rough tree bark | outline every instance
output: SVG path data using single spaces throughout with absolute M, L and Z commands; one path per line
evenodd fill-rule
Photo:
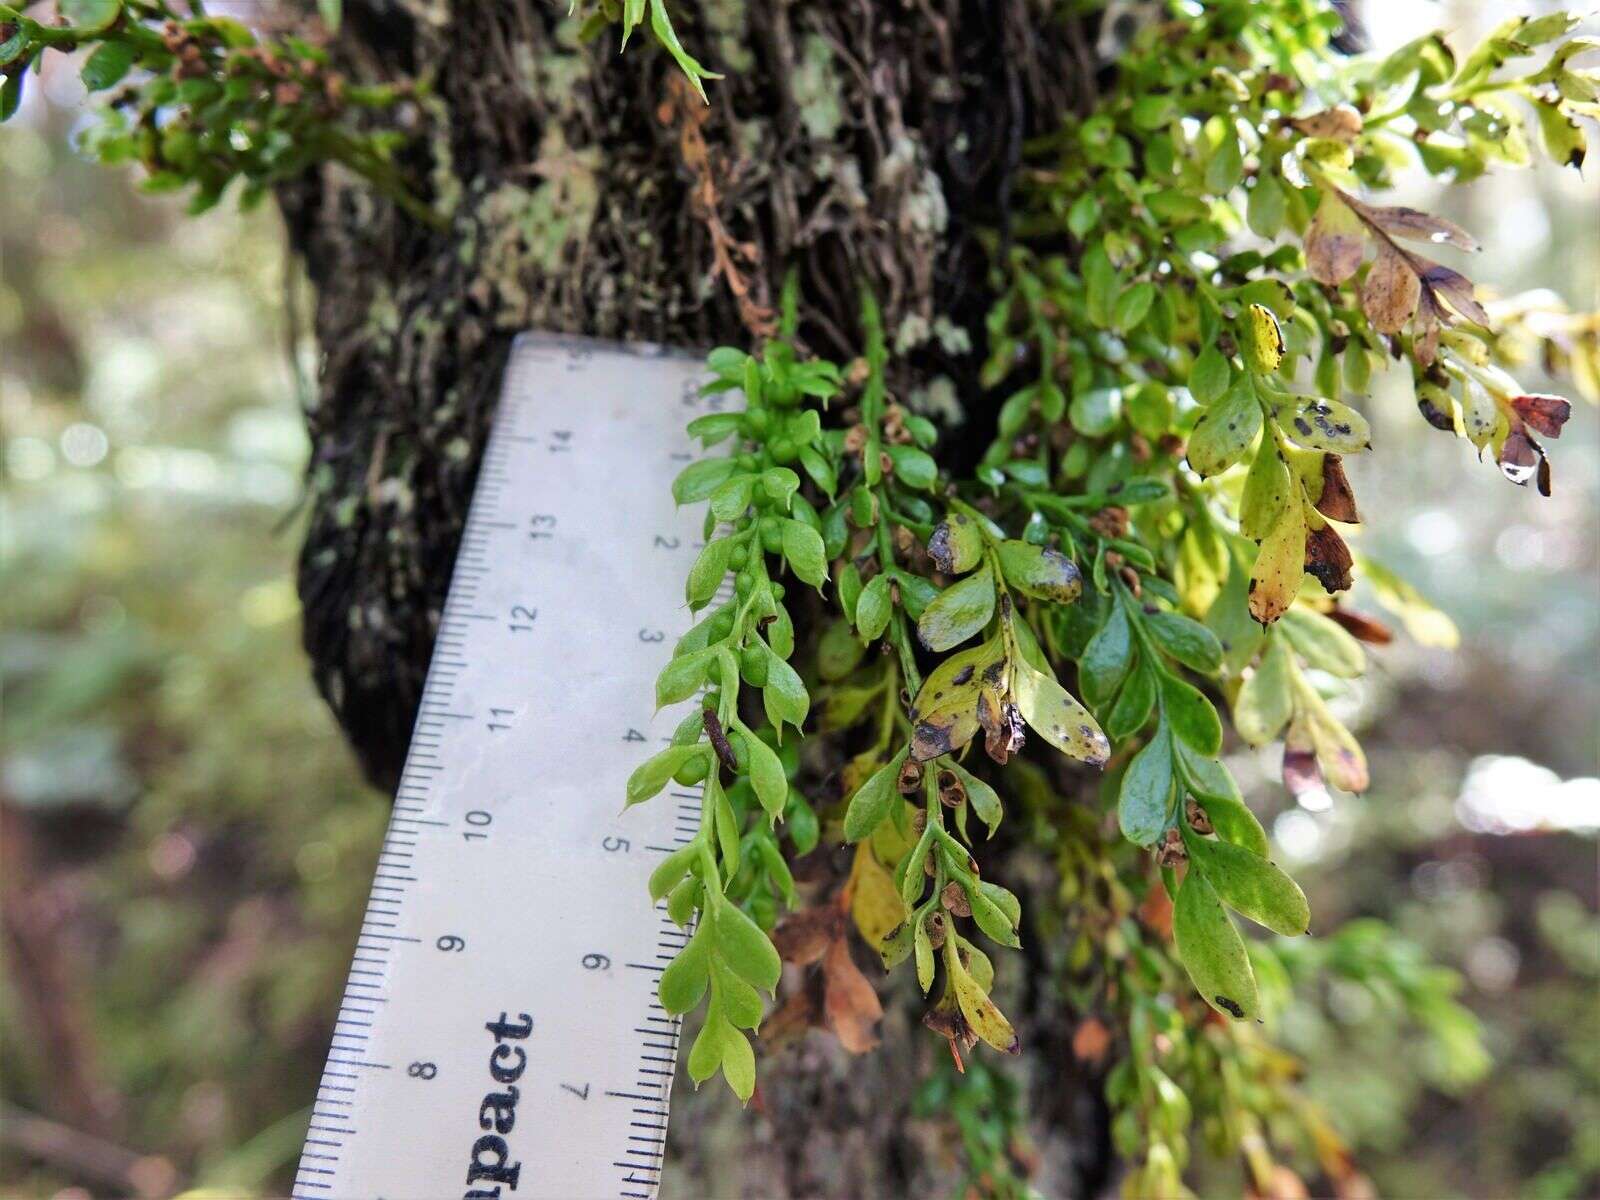
M 981 239 L 1005 239 L 1009 187 L 1024 139 L 1091 97 L 1096 65 L 1082 31 L 1033 0 L 673 0 L 681 34 L 704 63 L 725 73 L 705 107 L 643 34 L 619 59 L 614 33 L 580 47 L 563 0 L 348 0 L 335 54 L 354 78 L 434 80 L 407 162 L 452 219 L 447 233 L 426 230 L 333 169 L 284 189 L 280 200 L 317 291 L 315 326 L 323 357 L 311 429 L 310 522 L 299 573 L 308 648 L 318 683 L 375 783 L 390 788 L 401 767 L 465 510 L 512 333 L 528 327 L 693 346 L 752 342 L 769 324 L 778 283 L 791 266 L 801 275 L 804 341 L 826 354 L 854 355 L 859 287 L 874 289 L 898 350 L 897 395 L 962 398 L 966 424 L 952 436 L 956 450 L 986 445 L 988 413 L 977 386 L 990 259 Z M 731 1116 L 724 1089 L 709 1089 L 678 1109 L 673 1138 L 679 1195 L 844 1196 L 949 1194 L 940 1130 L 908 1120 L 906 1078 L 944 1045 L 917 1027 L 913 996 L 898 996 L 878 1055 L 849 1060 L 819 1034 L 764 1067 L 760 1115 Z M 1097 1081 L 1073 1074 L 1069 1016 L 1045 989 L 1010 1001 L 1024 1034 L 1044 1193 L 1089 1195 L 1103 1187 L 1111 1160 Z M 1049 876 L 1016 863 L 1006 881 Z

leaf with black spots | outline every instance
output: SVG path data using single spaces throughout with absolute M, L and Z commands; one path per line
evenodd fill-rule
M 1006 583 L 1032 597 L 1063 604 L 1076 601 L 1082 592 L 1082 576 L 1076 564 L 1057 549 L 1009 539 L 999 543 L 997 556 Z
M 1024 720 L 1043 738 L 1062 753 L 1094 766 L 1103 766 L 1110 754 L 1109 742 L 1092 715 L 1051 676 L 1038 671 L 1026 663 L 1016 663 L 1014 671 L 1014 691 L 1016 704 Z
M 1202 997 L 1216 1009 L 1238 1019 L 1255 1019 L 1258 1014 L 1258 999 L 1255 981 L 1244 943 L 1211 883 L 1192 862 L 1174 903 L 1173 930 L 1177 951 Z
M 1339 401 L 1309 396 L 1300 396 L 1280 405 L 1275 414 L 1285 434 L 1298 445 L 1308 449 L 1346 453 L 1360 452 L 1370 448 L 1371 432 L 1366 418 L 1352 407 Z
M 1241 380 L 1235 383 L 1228 393 L 1203 413 L 1188 441 L 1187 458 L 1192 468 L 1203 477 L 1213 476 L 1226 470 L 1240 460 L 1260 431 L 1262 420 L 1260 405 L 1251 387 Z
M 964 513 L 952 513 L 935 528 L 928 542 L 927 549 L 937 569 L 944 574 L 956 575 L 965 574 L 978 565 L 983 550 L 983 537 L 976 522 Z
M 1248 607 L 1252 616 L 1263 625 L 1272 623 L 1290 606 L 1298 592 L 1304 571 L 1307 526 L 1303 503 L 1296 495 L 1284 508 L 1272 530 L 1261 543 L 1250 579 Z

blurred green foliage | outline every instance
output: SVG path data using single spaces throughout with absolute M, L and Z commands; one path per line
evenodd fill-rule
M 7 930 L 44 945 L 69 984 L 67 995 L 38 993 L 62 982 L 9 939 L 0 995 L 0 1082 L 10 1105 L 64 1121 L 72 1114 L 69 1067 L 105 1085 L 105 1104 L 76 1113 L 75 1129 L 172 1160 L 182 1180 L 264 1187 L 296 1156 L 387 805 L 363 786 L 313 686 L 298 644 L 292 516 L 305 449 L 285 345 L 281 239 L 271 217 L 218 214 L 196 221 L 131 194 L 123 177 L 71 158 L 58 114 L 46 124 L 13 123 L 0 136 L 9 220 L 0 236 L 0 405 L 7 442 L 0 681 L 6 694 L 0 792 L 21 873 L 8 880 Z M 7 1151 L 0 1189 L 41 1195 L 79 1179 Z

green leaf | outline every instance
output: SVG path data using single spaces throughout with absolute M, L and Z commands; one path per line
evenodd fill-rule
M 1290 675 L 1291 666 L 1286 651 L 1277 638 L 1273 636 L 1268 642 L 1259 662 L 1251 674 L 1245 678 L 1234 698 L 1233 717 L 1235 727 L 1241 738 L 1253 746 L 1264 745 L 1276 738 L 1293 713 L 1293 700 Z
M 58 12 L 79 33 L 103 31 L 117 20 L 122 8 L 122 0 L 58 0 Z
M 670 853 L 651 873 L 648 886 L 652 901 L 657 902 L 673 890 L 686 876 L 698 853 L 698 846 L 692 842 Z
M 1003 818 L 1003 808 L 998 794 L 986 783 L 951 759 L 947 769 L 953 771 L 960 780 L 973 812 L 987 827 L 991 837 Z
M 658 992 L 662 1006 L 669 1014 L 678 1015 L 690 1011 L 698 1005 L 706 990 L 709 981 L 710 937 L 702 926 L 668 965 L 660 978 Z
M 940 652 L 948 650 L 980 632 L 992 618 L 995 605 L 995 589 L 991 569 L 986 566 L 942 591 L 924 610 L 918 621 L 918 636 L 929 650 Z
M 686 581 L 686 599 L 692 609 L 699 609 L 712 598 L 726 574 L 730 558 L 735 546 L 734 538 L 726 537 L 709 542 L 700 552 L 691 568 Z
M 1187 385 L 1195 400 L 1203 405 L 1211 405 L 1226 393 L 1232 381 L 1233 373 L 1227 358 L 1213 344 L 1205 348 L 1196 359 L 1191 369 Z
M 649 799 L 661 791 L 680 768 L 693 759 L 702 758 L 711 752 L 710 747 L 704 743 L 688 746 L 671 746 L 653 756 L 637 768 L 630 776 L 626 786 L 627 805 L 631 806 Z
M 1262 238 L 1269 241 L 1275 239 L 1282 229 L 1285 215 L 1285 200 L 1282 187 L 1272 175 L 1262 172 L 1249 194 L 1247 205 L 1247 221 L 1252 231 Z
M 1114 602 L 1107 606 L 1107 617 L 1087 646 L 1079 663 L 1081 689 L 1086 699 L 1099 707 L 1114 694 L 1129 666 L 1132 655 L 1132 631 L 1122 604 Z
M 782 550 L 796 576 L 804 583 L 820 588 L 826 576 L 826 558 L 821 535 L 804 522 L 790 519 L 782 522 L 781 540 Z
M 677 477 L 672 485 L 672 494 L 677 504 L 681 505 L 706 500 L 717 487 L 737 471 L 737 464 L 732 458 L 712 458 L 698 461 L 689 465 Z
M 1217 1010 L 1239 1019 L 1255 1019 L 1259 1009 L 1254 977 L 1243 942 L 1210 882 L 1191 862 L 1174 904 L 1173 931 L 1178 953 L 1201 995 Z
M 1263 857 L 1268 853 L 1267 836 L 1260 823 L 1244 803 L 1238 787 L 1227 768 L 1215 758 L 1201 755 L 1185 745 L 1179 744 L 1178 754 L 1187 783 L 1196 800 L 1209 818 L 1218 836 Z
M 1230 552 L 1227 556 L 1227 571 L 1220 590 L 1206 613 L 1205 622 L 1217 636 L 1224 650 L 1224 664 L 1229 673 L 1236 674 L 1253 658 L 1263 636 L 1262 627 L 1253 620 L 1248 607 L 1250 568 L 1238 552 Z
M 980 888 L 966 888 L 967 897 L 973 920 L 986 936 L 1000 945 L 1015 949 L 1021 947 L 1021 942 L 1015 930 L 1016 921 L 1012 919 Z
M 1203 624 L 1177 612 L 1159 611 L 1145 616 L 1145 628 L 1163 651 L 1184 665 L 1202 674 L 1211 675 L 1220 671 L 1223 649 L 1214 633 Z
M 6 75 L 0 79 L 0 123 L 9 120 L 16 112 L 20 106 L 24 83 L 28 73 L 24 70 L 20 70 L 15 73 Z
M 856 625 L 863 642 L 870 643 L 882 635 L 888 624 L 892 613 L 892 604 L 889 577 L 881 573 L 872 578 L 862 590 L 856 604 Z
M 722 1033 L 722 1055 L 721 1064 L 724 1077 L 741 1103 L 747 1103 L 753 1094 L 755 1083 L 755 1061 L 751 1043 L 745 1035 L 727 1024 Z
M 715 1074 L 722 1062 L 725 1030 L 732 1029 L 716 1010 L 714 1004 L 708 1011 L 705 1022 L 691 1047 L 687 1062 L 687 1069 L 691 1079 L 698 1085 L 709 1079 Z
M 1266 859 L 1228 842 L 1195 837 L 1186 840 L 1191 862 L 1198 865 L 1223 902 L 1249 919 L 1285 936 L 1297 936 L 1307 932 L 1309 925 L 1309 908 L 1302 890 L 1286 873 Z
M 715 647 L 706 647 L 684 654 L 680 654 L 669 662 L 657 678 L 655 690 L 656 705 L 658 709 L 680 702 L 695 694 L 705 682 L 707 665 L 716 653 Z
M 92 92 L 112 87 L 122 80 L 131 68 L 137 56 L 137 50 L 133 44 L 120 41 L 103 42 L 87 59 L 80 74 L 85 87 Z
M 1191 466 L 1203 477 L 1218 474 L 1237 463 L 1255 439 L 1262 425 L 1262 414 L 1252 389 L 1242 380 L 1235 383 L 1223 397 L 1203 413 L 1188 442 L 1187 457 Z
M 1160 683 L 1163 710 L 1174 734 L 1185 743 L 1205 755 L 1214 755 L 1220 750 L 1222 735 L 1220 719 L 1211 701 L 1190 684 L 1174 675 L 1164 673 Z
M 1357 678 L 1365 671 L 1366 655 L 1359 641 L 1338 624 L 1322 614 L 1302 607 L 1293 607 L 1284 614 L 1279 627 L 1292 645 L 1308 665 L 1342 678 Z
M 1243 156 L 1239 140 L 1230 120 L 1207 164 L 1205 178 L 1205 185 L 1208 192 L 1215 195 L 1223 195 L 1230 191 L 1240 182 L 1243 172 Z
M 934 952 L 923 922 L 919 919 L 916 923 L 913 934 L 917 979 L 922 992 L 926 995 L 933 983 L 935 970 Z
M 871 835 L 889 813 L 898 793 L 896 786 L 899 772 L 909 752 L 907 748 L 902 750 L 858 788 L 848 805 L 844 820 L 844 836 L 847 843 L 858 842 Z
M 1118 800 L 1119 825 L 1125 837 L 1142 847 L 1152 845 L 1159 839 L 1167 826 L 1172 804 L 1173 783 L 1172 766 L 1172 744 L 1168 726 L 1162 721 L 1153 738 L 1134 758 L 1123 775 Z
M 706 414 L 689 422 L 686 428 L 690 436 L 699 439 L 707 446 L 716 444 L 739 432 L 743 418 L 742 414 L 731 412 Z M 743 352 L 733 350 L 728 352 L 739 356 L 742 371 Z M 712 352 L 711 358 L 715 359 L 720 352 L 729 350 L 725 347 Z
M 715 487 L 709 497 L 711 513 L 717 520 L 727 522 L 735 521 L 745 513 L 753 498 L 757 477 L 746 472 L 733 476 Z
M 730 1024 L 739 1029 L 754 1029 L 759 1025 L 763 1014 L 763 1005 L 759 994 L 754 987 L 738 975 L 722 958 L 713 956 L 710 961 L 712 985 L 718 1000 L 718 1006 Z M 726 1072 L 726 1054 L 724 1060 Z
M 723 896 L 713 891 L 710 911 L 712 930 L 717 951 L 737 974 L 770 994 L 775 990 L 781 974 L 781 964 L 777 951 L 768 937 L 747 913 Z
M 1239 528 L 1243 536 L 1259 541 L 1266 536 L 1291 497 L 1294 481 L 1289 468 L 1273 438 L 1263 438 L 1246 477 L 1239 510 Z
M 758 801 L 774 823 L 781 816 L 788 794 L 788 782 L 779 756 L 767 743 L 741 725 L 739 729 L 747 755 L 750 781 Z
M 1021 541 L 1008 539 L 1001 542 L 997 549 L 997 557 L 1006 582 L 1029 596 L 1058 603 L 1072 603 L 1082 594 L 1082 576 L 1076 564 L 1058 550 Z
M 1139 326 L 1149 312 L 1156 295 L 1155 285 L 1147 280 L 1133 285 L 1122 292 L 1113 305 L 1111 316 L 1112 327 L 1120 333 L 1126 334 Z
M 1103 766 L 1110 754 L 1109 742 L 1092 715 L 1051 676 L 1035 669 L 1026 662 L 1013 662 L 1015 702 L 1028 725 L 1055 748 L 1073 758 L 1095 766 Z
M 797 729 L 801 727 L 809 710 L 809 695 L 799 675 L 789 663 L 768 648 L 767 652 L 767 681 L 763 687 L 764 708 L 769 721 L 780 733 L 784 722 L 794 725 Z
M 1154 708 L 1157 692 L 1157 671 L 1141 659 L 1129 674 L 1105 722 L 1105 729 L 1109 737 L 1115 741 L 1121 741 L 1142 729 Z
M 670 53 L 703 101 L 707 100 L 701 80 L 705 78 L 720 79 L 721 75 L 709 71 L 683 48 L 672 25 L 664 0 L 649 0 L 650 21 L 652 30 L 658 42 Z
M 889 445 L 886 450 L 894 469 L 894 475 L 903 484 L 916 490 L 931 490 L 937 479 L 937 466 L 933 457 L 921 449 L 907 445 Z
M 1120 388 L 1101 387 L 1087 390 L 1075 395 L 1069 409 L 1069 420 L 1076 431 L 1087 437 L 1102 437 L 1112 432 L 1120 416 L 1122 392 Z

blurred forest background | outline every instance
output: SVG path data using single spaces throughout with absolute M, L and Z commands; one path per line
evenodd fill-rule
M 56 61 L 18 119 L 0 129 L 0 453 L 3 468 L 0 669 L 6 707 L 0 741 L 0 1194 L 30 1196 L 278 1193 L 292 1173 L 388 804 L 364 785 L 308 679 L 292 579 L 305 442 L 299 415 L 314 348 L 294 340 L 292 315 L 307 303 L 271 210 L 243 216 L 227 205 L 197 220 L 71 151 L 83 94 L 70 64 Z M 1306 1082 L 1385 1196 L 1590 1197 L 1600 1194 L 1600 937 L 1596 837 L 1600 824 L 1600 420 L 1582 403 L 1555 450 L 1555 497 L 1542 501 L 1381 395 L 1370 404 L 1379 453 L 1350 463 L 1365 508 L 1386 518 L 1358 549 L 1385 559 L 1453 619 L 1461 637 L 1423 610 L 1377 660 L 1355 715 L 1374 766 L 1372 792 L 1312 809 L 1287 807 L 1274 760 L 1244 750 L 1229 761 L 1310 894 L 1318 937 L 1283 950 L 1299 987 L 1274 1036 L 1306 1063 Z M 1600 308 L 1600 153 L 1586 179 L 1557 168 L 1488 177 L 1460 190 L 1450 213 L 1487 243 L 1474 275 L 1510 292 L 1550 288 L 1576 308 Z M 1373 41 L 1389 46 L 1434 26 L 1479 30 L 1511 5 L 1368 4 Z M 1376 937 L 1379 919 L 1406 941 Z

